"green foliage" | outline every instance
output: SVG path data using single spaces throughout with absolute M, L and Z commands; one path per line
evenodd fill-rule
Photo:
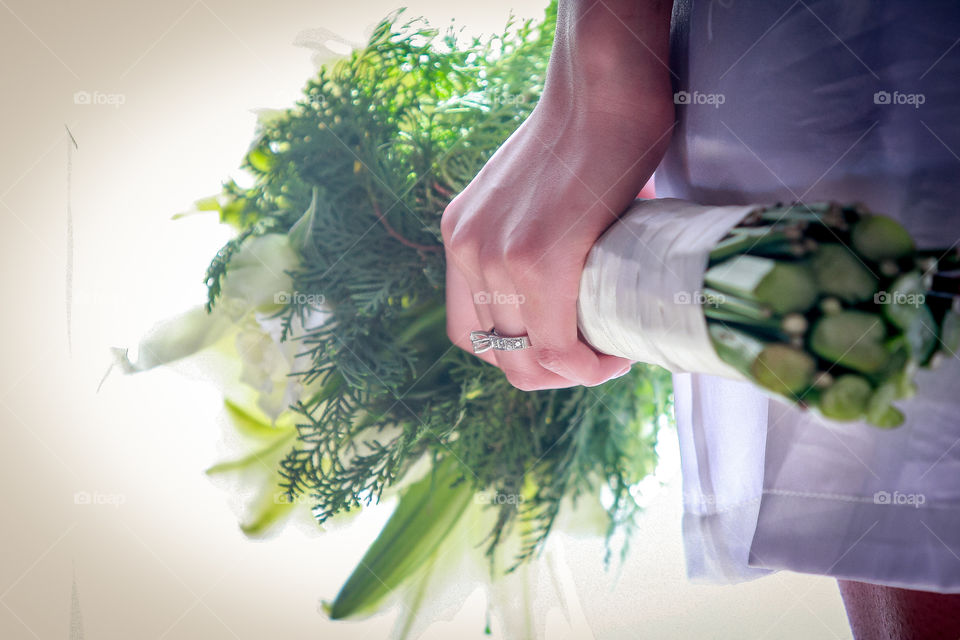
M 458 47 L 453 33 L 441 34 L 418 21 L 401 24 L 396 14 L 378 25 L 367 47 L 319 71 L 296 106 L 262 124 L 244 164 L 257 180 L 246 192 L 226 184 L 220 217 L 240 230 L 239 238 L 222 250 L 208 272 L 211 305 L 237 245 L 245 236 L 287 229 L 304 262 L 293 275 L 295 292 L 323 295 L 331 314 L 322 326 L 296 332 L 294 320 L 310 311 L 295 300 L 284 310 L 289 339 L 300 341 L 311 365 L 297 374 L 319 391 L 294 407 L 300 418 L 296 443 L 281 464 L 289 497 L 310 494 L 318 522 L 378 500 L 385 489 L 401 480 L 416 460 L 426 455 L 436 464 L 453 456 L 465 470 L 460 482 L 526 498 L 501 505 L 487 548 L 491 551 L 516 522 L 523 522 L 524 547 L 518 562 L 534 554 L 551 528 L 564 497 L 599 493 L 601 484 L 612 490 L 611 527 L 627 522 L 635 505 L 628 488 L 654 470 L 657 417 L 669 408 L 669 373 L 638 364 L 629 375 L 597 387 L 523 393 L 510 385 L 500 370 L 451 345 L 445 334 L 444 260 L 438 223 L 445 207 L 532 110 L 541 91 L 555 26 L 555 6 L 549 7 L 545 21 L 509 25 L 504 35 Z
M 409 486 L 381 533 L 368 550 L 329 608 L 330 618 L 339 619 L 374 610 L 395 589 L 415 572 L 432 562 L 437 549 L 462 515 L 470 501 L 472 492 L 465 483 L 455 483 L 461 475 L 456 461 L 449 456 L 433 468 L 434 473 Z

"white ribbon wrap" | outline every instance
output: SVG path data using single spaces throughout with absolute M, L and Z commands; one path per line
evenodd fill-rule
M 661 366 L 673 372 L 691 372 L 711 374 L 743 381 L 744 376 L 717 356 L 710 340 L 702 307 L 704 275 L 711 251 L 730 230 L 758 206 L 705 206 L 678 199 L 664 198 L 637 201 L 601 236 L 588 255 L 581 278 L 578 302 L 578 325 L 586 341 L 601 352 Z

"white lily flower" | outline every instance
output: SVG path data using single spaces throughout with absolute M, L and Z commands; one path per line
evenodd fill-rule
M 225 460 L 207 470 L 211 477 L 241 498 L 237 508 L 243 530 L 250 535 L 262 535 L 304 501 L 290 501 L 279 487 L 278 463 L 295 435 L 295 417 L 289 407 L 310 392 L 292 372 L 306 369 L 305 355 L 296 355 L 303 345 L 293 340 L 282 340 L 283 318 L 276 315 L 291 298 L 293 283 L 290 274 L 301 262 L 286 234 L 267 234 L 246 240 L 231 260 L 221 284 L 221 294 L 210 313 L 201 304 L 154 326 L 141 340 L 131 355 L 126 349 L 114 349 L 117 363 L 126 374 L 186 361 L 201 368 L 203 378 L 218 383 L 226 397 L 230 429 L 223 440 Z M 319 310 L 306 315 L 305 326 L 295 317 L 292 327 L 296 336 L 324 321 L 327 312 Z
M 135 358 L 130 358 L 126 349 L 114 349 L 123 370 L 128 373 L 143 371 L 187 357 L 207 348 L 236 328 L 242 318 L 255 312 L 271 313 L 281 309 L 280 301 L 289 295 L 293 280 L 287 272 L 299 266 L 299 258 L 284 234 L 269 234 L 247 240 L 231 260 L 229 269 L 223 279 L 220 298 L 209 313 L 199 305 L 179 315 L 162 321 L 153 327 L 140 341 Z
M 303 390 L 299 380 L 292 374 L 302 362 L 297 359 L 298 342 L 282 340 L 282 319 L 274 316 L 291 299 L 293 283 L 289 273 L 300 265 L 300 260 L 287 235 L 274 233 L 247 239 L 232 258 L 221 285 L 221 295 L 209 313 L 200 305 L 154 326 L 140 342 L 133 357 L 124 349 L 114 349 L 118 364 L 128 374 L 172 363 L 215 347 L 240 367 L 239 375 L 222 371 L 213 372 L 214 377 L 223 379 L 227 395 L 239 403 L 257 405 L 271 424 L 300 398 Z M 326 315 L 322 310 L 307 316 L 309 327 L 321 323 Z M 303 328 L 297 318 L 294 327 L 300 332 Z M 235 389 L 237 381 L 248 388 Z M 220 368 L 234 369 L 231 363 Z
M 238 252 L 230 260 L 228 269 L 221 286 L 221 298 L 218 304 L 224 305 L 235 319 L 254 311 L 270 313 L 279 310 L 290 298 L 292 286 L 292 280 L 288 272 L 297 268 L 301 261 L 296 251 L 291 245 L 286 234 L 271 233 L 251 238 L 245 241 Z

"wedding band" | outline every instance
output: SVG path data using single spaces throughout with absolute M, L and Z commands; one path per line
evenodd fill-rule
M 491 349 L 501 351 L 513 351 L 525 349 L 531 346 L 528 336 L 502 336 L 496 332 L 496 328 L 491 328 L 490 332 L 476 331 L 471 332 L 470 337 L 473 347 L 474 353 L 479 354 Z

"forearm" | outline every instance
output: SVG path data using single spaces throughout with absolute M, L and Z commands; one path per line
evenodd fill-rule
M 558 9 L 557 31 L 543 99 L 562 101 L 590 111 L 601 111 L 638 116 L 637 108 L 664 110 L 667 104 L 672 106 L 669 65 L 669 31 L 672 2 L 668 0 L 561 0 Z
M 614 0 L 560 0 L 557 30 L 544 90 L 536 108 L 444 212 L 441 228 L 447 257 L 448 336 L 454 343 L 471 352 L 470 331 L 493 326 L 504 335 L 528 335 L 532 349 L 509 354 L 488 351 L 478 356 L 502 368 L 513 386 L 527 390 L 599 384 L 628 371 L 630 361 L 597 353 L 578 336 L 576 303 L 584 258 L 601 234 L 629 206 L 659 163 L 674 123 L 669 71 L 667 65 L 670 3 Z M 515 305 L 479 302 L 476 293 L 490 291 L 516 292 L 524 302 Z

